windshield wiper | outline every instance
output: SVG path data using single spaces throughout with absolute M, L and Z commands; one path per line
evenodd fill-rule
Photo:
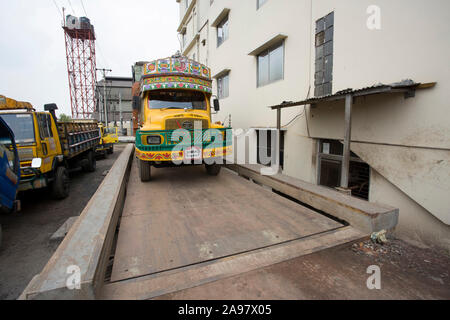
M 172 106 L 169 107 L 161 108 L 159 110 L 176 109 L 185 109 L 183 108 Z

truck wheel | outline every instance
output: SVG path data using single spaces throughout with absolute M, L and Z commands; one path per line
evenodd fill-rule
M 0 247 L 1 249 L 2 239 L 2 228 L 0 224 Z
M 110 147 L 110 148 L 107 149 L 107 153 L 109 154 L 113 154 L 114 150 L 114 146 L 113 143 Z
M 151 167 L 150 162 L 141 160 L 139 160 L 140 178 L 142 182 L 146 182 L 150 180 L 151 178 Z
M 220 173 L 221 167 L 221 165 L 217 164 L 210 164 L 212 165 L 205 164 L 206 170 L 208 175 L 215 176 L 216 176 Z
M 87 161 L 87 163 L 83 168 L 84 171 L 89 172 L 94 172 L 96 169 L 96 161 L 95 156 L 93 152 L 94 151 L 89 151 L 86 157 Z
M 52 184 L 52 194 L 53 198 L 58 199 L 62 199 L 66 198 L 69 194 L 69 177 L 68 172 L 66 168 L 62 166 L 61 166 L 56 169 L 55 178 L 55 179 Z

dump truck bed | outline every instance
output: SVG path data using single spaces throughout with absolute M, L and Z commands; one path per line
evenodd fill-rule
M 100 139 L 100 135 L 98 126 L 96 122 L 69 121 L 71 122 L 59 122 L 57 123 L 59 135 L 64 156 L 69 159 L 74 157 L 88 150 L 93 148 L 99 144 Z

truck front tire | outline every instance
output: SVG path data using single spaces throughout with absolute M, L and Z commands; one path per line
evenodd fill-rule
M 208 175 L 215 176 L 216 176 L 220 173 L 221 167 L 221 165 L 217 164 L 210 164 L 212 165 L 205 164 L 206 170 Z
M 52 194 L 53 198 L 58 199 L 62 199 L 66 198 L 69 194 L 69 177 L 68 172 L 66 168 L 62 166 L 61 166 L 56 169 L 55 178 L 51 186 L 52 190 Z
M 109 154 L 113 154 L 114 150 L 114 146 L 112 143 L 111 146 L 107 149 L 107 153 Z
M 141 181 L 144 182 L 150 181 L 151 177 L 151 167 L 150 162 L 141 160 L 139 160 L 139 164 L 140 176 Z

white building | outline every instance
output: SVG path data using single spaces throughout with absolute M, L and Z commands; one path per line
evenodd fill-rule
M 233 128 L 252 129 L 247 150 L 251 161 L 258 161 L 258 149 L 267 147 L 257 136 L 257 131 L 276 128 L 276 111 L 269 108 L 284 101 L 300 101 L 315 97 L 322 97 L 309 104 L 282 109 L 281 125 L 283 134 L 281 155 L 283 173 L 309 182 L 334 187 L 340 185 L 345 127 L 345 95 L 340 96 L 335 94 L 349 88 L 356 90 L 380 84 L 392 84 L 408 79 L 413 82 L 404 82 L 402 87 L 381 86 L 353 92 L 351 122 L 351 146 L 349 184 L 353 195 L 400 208 L 399 223 L 396 230 L 397 235 L 450 249 L 450 79 L 448 59 L 450 52 L 448 15 L 450 4 L 447 0 L 424 1 L 420 0 L 321 0 L 177 0 L 180 4 L 180 23 L 178 29 L 183 54 L 211 67 L 214 78 L 214 93 L 220 97 L 221 109 L 214 120 L 224 121 L 231 114 Z M 323 97 L 330 94 L 341 99 L 330 101 Z M 418 87 L 409 83 L 429 84 Z M 383 89 L 384 93 L 370 94 Z

